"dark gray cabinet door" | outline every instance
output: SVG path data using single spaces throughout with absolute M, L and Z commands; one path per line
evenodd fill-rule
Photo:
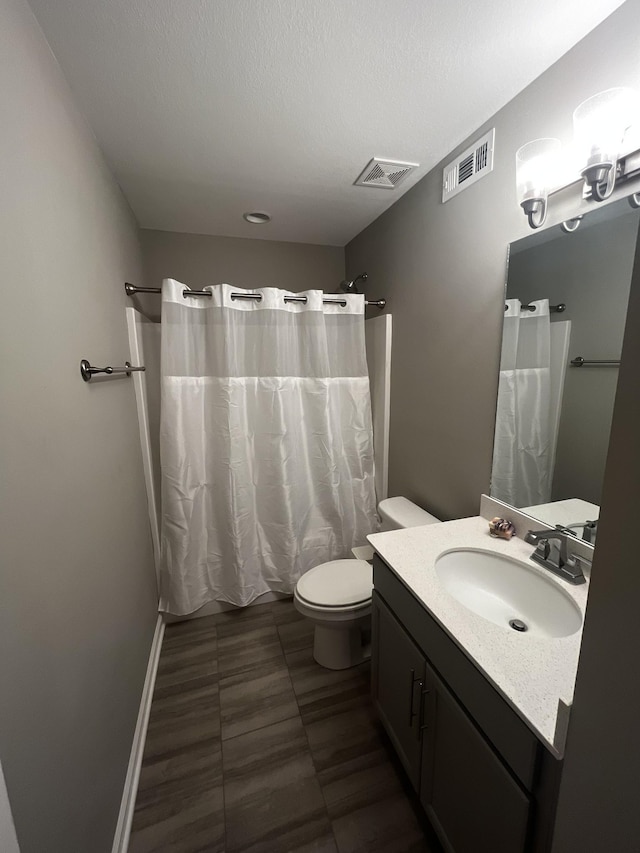
M 379 715 L 392 741 L 400 759 L 415 789 L 419 785 L 422 746 L 419 716 L 425 672 L 425 659 L 423 655 L 379 596 L 373 592 L 373 700 Z
M 525 850 L 531 800 L 506 768 L 477 728 L 432 669 L 427 664 L 426 679 L 425 733 L 420 792 L 421 802 L 446 849 L 458 853 L 477 853 L 481 850 L 493 853 L 520 853 Z

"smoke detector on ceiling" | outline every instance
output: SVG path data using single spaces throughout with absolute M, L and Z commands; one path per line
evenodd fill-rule
M 443 173 L 443 186 L 442 199 L 443 203 L 473 184 L 493 170 L 495 127 L 478 140 L 444 168 Z
M 368 164 L 356 180 L 353 185 L 391 189 L 395 189 L 407 176 L 414 169 L 420 164 L 391 160 L 385 160 L 378 158 L 373 158 Z

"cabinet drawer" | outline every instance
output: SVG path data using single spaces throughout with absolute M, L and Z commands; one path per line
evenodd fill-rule
M 527 790 L 533 790 L 537 766 L 542 747 L 535 736 L 460 648 L 437 623 L 422 604 L 376 554 L 374 558 L 374 586 L 438 673 L 446 673 L 447 684 L 458 700 L 467 710 L 488 739 Z

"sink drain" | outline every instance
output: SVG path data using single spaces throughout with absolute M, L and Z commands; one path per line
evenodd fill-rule
M 509 622 L 510 627 L 516 631 L 521 632 L 525 632 L 528 630 L 528 626 L 522 621 L 518 619 L 511 619 Z

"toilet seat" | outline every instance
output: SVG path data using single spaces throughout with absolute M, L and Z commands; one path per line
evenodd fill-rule
M 372 602 L 371 598 L 355 605 L 337 606 L 330 606 L 318 605 L 307 601 L 294 590 L 294 600 L 297 604 L 300 612 L 304 612 L 311 618 L 313 614 L 324 615 L 325 620 L 331 620 L 332 617 L 339 618 L 343 615 L 346 616 L 354 616 L 365 615 L 370 611 Z
M 352 559 L 342 559 L 326 562 L 313 568 L 300 577 L 296 586 L 296 595 L 306 606 L 316 610 L 344 611 L 364 609 L 371 604 L 373 584 L 373 568 L 367 561 Z

